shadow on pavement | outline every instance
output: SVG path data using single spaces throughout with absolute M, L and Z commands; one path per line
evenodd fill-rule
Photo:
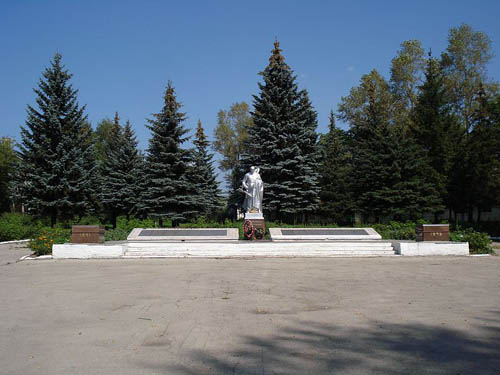
M 160 367 L 144 363 L 138 364 L 162 374 L 317 374 L 457 374 L 500 374 L 500 312 L 493 312 L 497 318 L 485 320 L 489 328 L 477 328 L 477 334 L 473 337 L 461 331 L 438 326 L 415 324 L 400 324 L 382 323 L 373 321 L 365 328 L 345 329 L 340 326 L 304 321 L 294 321 L 270 337 L 248 336 L 231 340 L 242 344 L 227 348 L 227 352 L 215 354 L 205 351 L 192 351 L 185 357 L 182 365 Z

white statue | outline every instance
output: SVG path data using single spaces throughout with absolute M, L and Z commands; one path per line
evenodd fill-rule
M 263 182 L 259 173 L 259 168 L 252 166 L 250 168 L 250 172 L 246 173 L 243 179 L 242 184 L 243 190 L 246 195 L 245 198 L 243 207 L 246 213 L 262 213 L 263 184 Z

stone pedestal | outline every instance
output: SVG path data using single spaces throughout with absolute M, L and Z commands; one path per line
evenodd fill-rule
M 264 239 L 266 232 L 265 220 L 262 213 L 245 213 L 245 223 L 249 221 L 254 229 L 254 233 L 252 234 L 244 233 L 245 238 L 252 240 L 259 240 Z M 245 227 L 244 230 L 245 232 Z

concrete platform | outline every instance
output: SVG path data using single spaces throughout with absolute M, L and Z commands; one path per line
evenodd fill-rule
M 208 243 L 191 241 L 179 243 L 139 242 L 129 241 L 123 257 L 217 257 L 317 257 L 350 256 L 381 256 L 394 255 L 392 243 L 388 241 L 312 241 L 306 242 L 302 241 L 292 242 L 258 241 L 238 241 L 237 243 L 217 242 Z
M 322 240 L 326 241 L 341 240 L 380 240 L 382 237 L 372 228 L 270 228 L 269 230 L 272 241 L 299 241 Z

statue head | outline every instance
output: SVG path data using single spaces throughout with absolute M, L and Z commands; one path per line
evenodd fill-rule
M 250 173 L 254 174 L 253 173 L 255 172 L 256 168 L 255 166 L 251 166 L 250 169 Z

